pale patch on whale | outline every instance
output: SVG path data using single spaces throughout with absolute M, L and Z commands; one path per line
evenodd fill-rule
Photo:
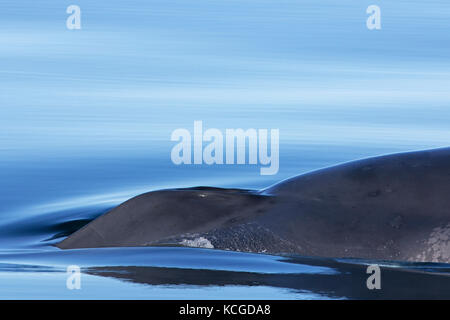
M 189 239 L 183 239 L 179 244 L 184 246 L 191 247 L 202 248 L 206 248 L 213 249 L 214 247 L 211 242 L 207 239 L 203 237 L 197 237 L 199 238 Z
M 411 260 L 424 262 L 428 261 L 433 262 L 450 261 L 450 223 L 445 226 L 436 227 L 431 232 L 427 242 L 427 249 L 420 254 L 415 257 L 410 259 Z

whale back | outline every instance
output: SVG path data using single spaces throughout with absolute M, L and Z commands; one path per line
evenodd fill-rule
M 303 254 L 339 257 L 350 257 L 423 261 L 450 261 L 450 220 L 450 147 L 426 151 L 403 153 L 360 160 L 320 170 L 286 180 L 263 191 L 263 193 L 276 196 L 277 202 L 276 210 L 278 214 L 270 213 L 259 220 L 259 224 L 266 226 L 282 237 L 302 246 L 300 250 Z
M 196 234 L 216 228 L 224 228 L 238 224 L 244 223 L 264 211 L 271 197 L 260 195 L 256 192 L 240 189 L 228 189 L 205 187 L 197 187 L 184 189 L 170 189 L 151 192 L 140 195 L 127 201 L 90 223 L 56 245 L 61 249 L 79 248 L 130 246 L 142 246 L 158 244 L 169 238 L 181 235 L 187 235 Z
M 64 249 L 75 248 L 119 246 L 175 245 L 203 246 L 231 250 L 272 253 L 296 253 L 309 256 L 344 257 L 391 260 L 450 262 L 450 148 L 390 155 L 355 161 L 297 176 L 260 191 L 203 187 L 154 191 L 133 198 L 93 221 L 56 245 Z

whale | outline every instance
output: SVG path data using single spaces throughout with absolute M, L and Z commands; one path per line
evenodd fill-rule
M 450 147 L 436 149 L 397 153 L 352 161 L 298 175 L 260 190 L 206 187 L 178 188 L 152 191 L 133 197 L 92 221 L 55 245 L 61 249 L 113 247 L 168 246 L 181 246 L 273 254 L 297 254 L 302 256 L 445 263 L 450 263 Z

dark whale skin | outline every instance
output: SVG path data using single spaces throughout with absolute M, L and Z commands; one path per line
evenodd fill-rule
M 341 257 L 388 260 L 440 262 L 450 262 L 450 148 L 394 154 L 354 161 L 294 177 L 259 191 L 202 187 L 185 189 L 173 189 L 150 192 L 131 199 L 90 223 L 56 245 L 63 249 L 99 247 L 165 245 L 206 245 L 219 249 L 272 253 L 295 253 L 308 256 Z

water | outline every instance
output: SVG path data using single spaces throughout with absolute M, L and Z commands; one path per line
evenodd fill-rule
M 449 297 L 449 265 L 393 263 L 383 268 L 383 290 L 374 293 L 365 287 L 367 261 L 319 259 L 251 254 L 187 248 L 128 248 L 61 251 L 51 245 L 127 198 L 143 192 L 162 188 L 207 185 L 222 187 L 262 188 L 288 177 L 345 161 L 387 153 L 445 146 L 450 140 L 450 58 L 450 6 L 447 1 L 375 1 L 382 9 L 382 31 L 369 31 L 365 26 L 365 10 L 373 1 L 277 1 L 166 1 L 14 1 L 5 0 L 0 6 L 0 298 L 60 298 L 64 299 L 115 298 L 127 299 L 156 298 L 217 298 L 312 299 Z M 194 120 L 202 120 L 206 128 L 280 128 L 280 170 L 276 176 L 259 176 L 259 166 L 175 166 L 170 160 L 170 133 L 177 128 L 192 129 Z M 82 290 L 67 290 L 65 268 L 72 264 L 80 265 L 83 271 Z M 69 31 L 65 28 L 66 8 L 71 4 L 80 5 L 82 12 L 82 29 Z

